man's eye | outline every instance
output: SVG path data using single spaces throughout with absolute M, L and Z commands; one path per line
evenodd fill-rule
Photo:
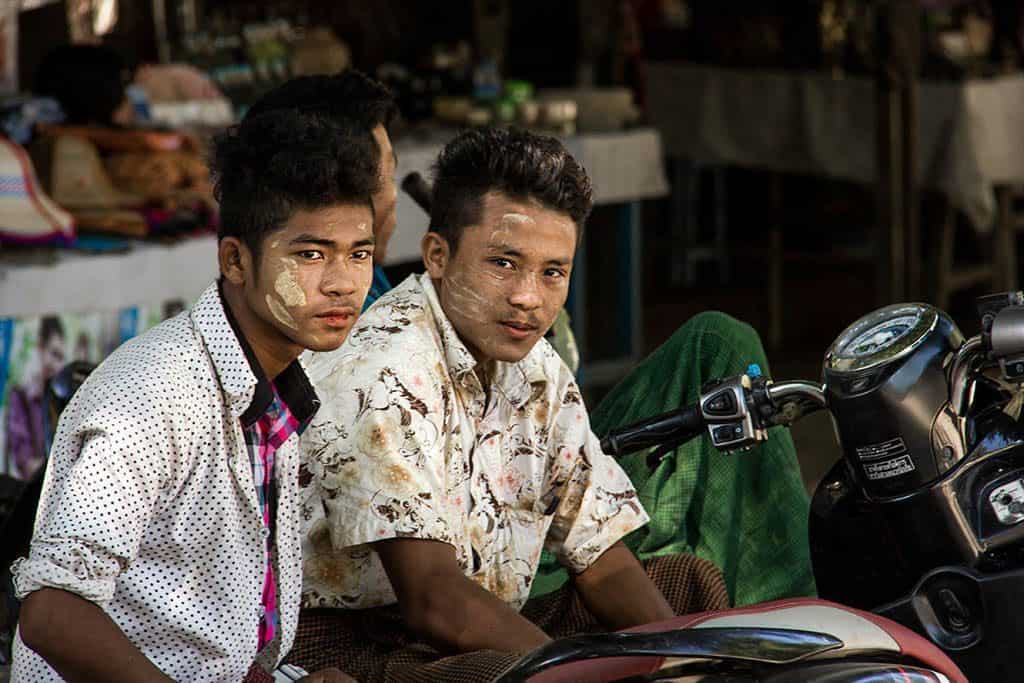
M 564 271 L 557 269 L 549 269 L 544 273 L 548 277 L 556 278 L 558 279 L 566 277 L 566 273 Z
M 367 250 L 360 250 L 352 254 L 352 258 L 356 260 L 363 261 L 372 258 L 372 253 Z
M 510 260 L 502 258 L 495 258 L 490 261 L 499 267 L 505 269 L 510 269 L 514 267 L 514 264 Z
M 316 250 L 305 250 L 297 253 L 302 259 L 307 260 L 315 260 L 322 259 L 323 257 L 322 253 Z

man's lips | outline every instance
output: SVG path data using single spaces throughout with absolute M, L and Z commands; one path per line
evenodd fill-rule
M 506 334 L 517 339 L 524 339 L 529 337 L 536 333 L 538 326 L 526 322 L 513 320 L 499 321 L 499 324 Z
M 316 314 L 316 318 L 323 320 L 327 325 L 338 327 L 346 326 L 353 320 L 356 315 L 356 309 L 352 307 L 340 307 L 326 310 L 320 313 Z

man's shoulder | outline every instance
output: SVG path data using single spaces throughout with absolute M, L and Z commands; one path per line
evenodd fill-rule
M 187 314 L 182 314 L 166 321 L 124 343 L 116 349 L 93 371 L 83 388 L 86 394 L 98 394 L 117 403 L 146 403 L 150 401 L 170 401 L 206 384 L 213 386 L 214 379 L 209 370 L 209 362 L 201 339 Z
M 204 350 L 201 337 L 188 314 L 184 313 L 164 321 L 152 328 L 126 341 L 111 353 L 108 359 L 123 364 L 141 363 L 148 367 L 137 368 L 144 372 L 150 365 L 154 372 L 167 372 L 182 368 L 188 368 L 198 359 L 202 357 Z
M 379 349 L 382 345 L 388 347 L 398 343 L 416 344 L 436 335 L 436 324 L 427 298 L 416 275 L 411 275 L 400 284 L 380 297 L 359 319 L 346 340 L 345 346 L 357 348 Z

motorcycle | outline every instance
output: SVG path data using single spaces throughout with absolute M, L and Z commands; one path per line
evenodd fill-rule
M 651 466 L 675 447 L 706 432 L 715 448 L 726 452 L 743 451 L 767 438 L 769 428 L 790 426 L 810 413 L 828 411 L 843 454 L 816 488 L 810 505 L 809 538 L 813 568 L 821 599 L 836 602 L 815 616 L 815 601 L 784 601 L 718 614 L 730 626 L 790 629 L 787 645 L 812 654 L 800 659 L 775 662 L 732 656 L 735 633 L 703 650 L 690 640 L 693 628 L 716 623 L 716 617 L 683 618 L 658 626 L 660 634 L 583 636 L 523 659 L 519 666 L 532 672 L 582 665 L 581 658 L 646 655 L 647 668 L 634 666 L 632 681 L 664 679 L 664 661 L 694 681 L 799 680 L 855 681 L 930 680 L 1019 681 L 1024 659 L 1013 647 L 1024 632 L 1015 598 L 1024 592 L 1024 429 L 1019 420 L 1024 403 L 1024 291 L 982 297 L 977 303 L 982 333 L 967 340 L 947 314 L 923 303 L 887 306 L 858 319 L 838 336 L 825 355 L 822 381 L 771 381 L 754 365 L 745 374 L 705 384 L 697 404 L 612 431 L 601 441 L 605 452 L 618 455 L 649 449 Z M 915 672 L 888 678 L 893 659 L 862 663 L 855 647 L 845 655 L 806 633 L 847 642 L 839 614 L 845 612 L 908 638 L 903 663 L 917 659 Z M 755 640 L 780 637 L 781 633 L 749 633 Z M 800 618 L 780 619 L 779 612 L 801 613 Z M 515 668 L 507 680 L 525 680 Z M 944 653 L 953 669 L 934 657 Z

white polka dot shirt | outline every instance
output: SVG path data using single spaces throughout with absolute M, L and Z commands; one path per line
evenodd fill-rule
M 240 681 L 257 657 L 258 629 L 267 555 L 266 533 L 240 420 L 253 403 L 259 382 L 227 315 L 216 285 L 210 286 L 191 309 L 122 346 L 92 373 L 62 414 L 44 484 L 29 557 L 15 563 L 13 571 L 18 597 L 48 586 L 70 591 L 98 604 L 152 663 L 177 681 Z M 279 635 L 258 655 L 259 664 L 272 671 L 291 647 L 297 619 L 301 579 L 297 486 L 298 434 L 293 434 L 276 452 L 277 507 L 274 574 L 278 577 Z M 60 680 L 59 676 L 17 637 L 12 674 L 14 682 Z M 302 406 L 289 405 L 299 419 L 308 418 L 318 405 L 303 373 L 294 365 Z

